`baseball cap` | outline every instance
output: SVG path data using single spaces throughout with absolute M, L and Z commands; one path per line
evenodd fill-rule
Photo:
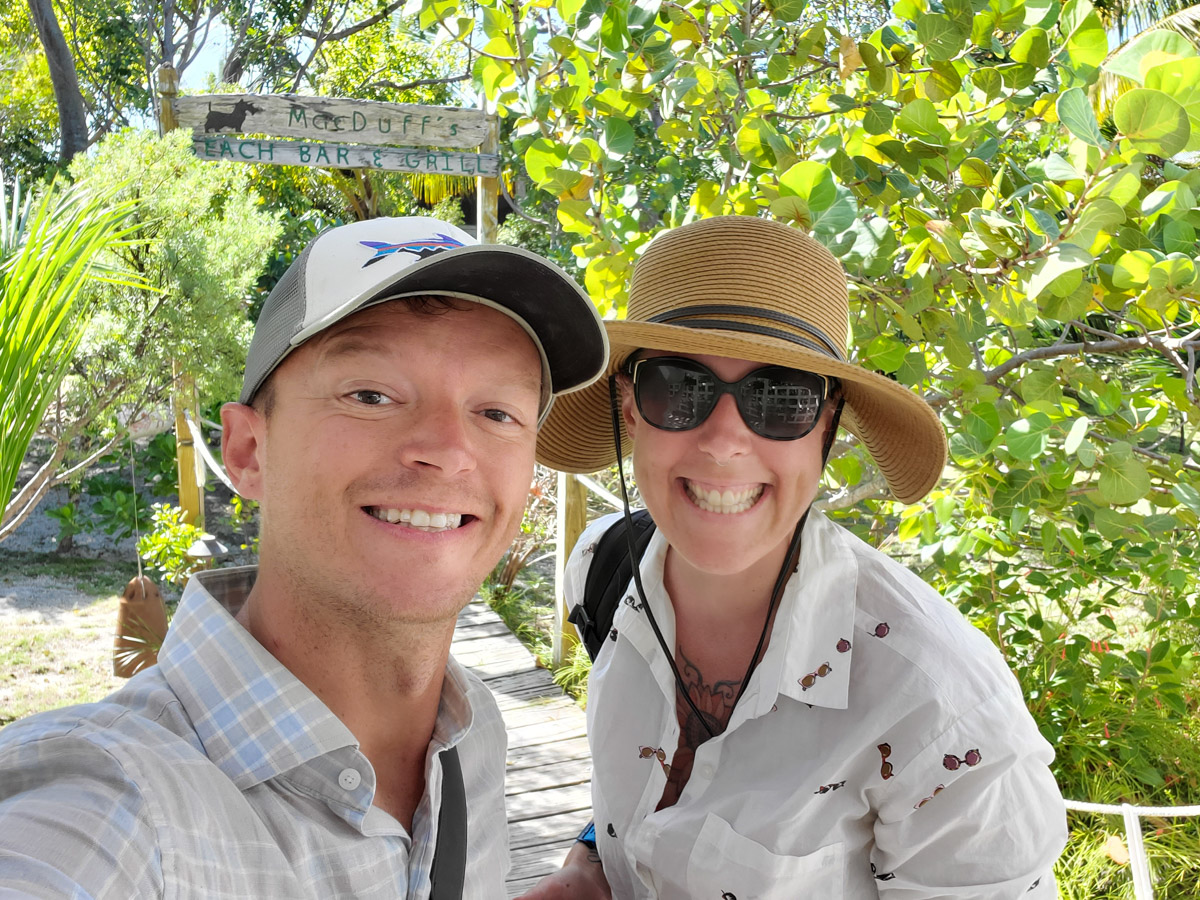
M 586 387 L 604 373 L 608 354 L 608 340 L 594 305 L 571 277 L 553 263 L 525 249 L 505 245 L 483 244 L 458 227 L 427 217 L 399 217 L 364 220 L 330 228 L 311 241 L 275 285 L 262 308 L 248 352 L 240 403 L 249 404 L 268 376 L 290 352 L 315 335 L 352 314 L 371 305 L 403 297 L 430 295 L 451 297 L 485 305 L 510 317 L 530 336 L 541 357 L 544 386 L 539 418 L 540 425 L 556 396 Z

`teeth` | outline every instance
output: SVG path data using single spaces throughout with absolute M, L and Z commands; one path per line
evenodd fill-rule
M 727 488 L 723 491 L 715 489 L 709 490 L 687 481 L 686 489 L 689 496 L 695 504 L 703 510 L 720 514 L 734 514 L 743 512 L 751 508 L 762 494 L 763 486 L 759 485 L 736 491 Z
M 431 532 L 447 531 L 461 527 L 462 514 L 437 512 L 431 513 L 422 509 L 405 509 L 374 507 L 367 507 L 368 512 L 378 519 L 394 524 L 407 524 L 415 529 Z

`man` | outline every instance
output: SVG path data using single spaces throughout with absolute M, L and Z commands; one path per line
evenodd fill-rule
M 589 384 L 605 366 L 607 343 L 592 305 L 570 278 L 545 260 L 516 248 L 481 246 L 455 227 L 426 218 L 363 221 L 326 231 L 305 249 L 272 292 L 255 327 L 240 401 L 222 409 L 224 463 L 240 493 L 262 504 L 259 566 L 202 573 L 189 581 L 156 665 L 102 702 L 37 715 L 0 732 L 0 896 L 426 898 L 463 877 L 462 897 L 503 897 L 508 855 L 503 794 L 505 731 L 495 702 L 479 680 L 448 657 L 456 616 L 504 552 L 520 523 L 533 466 L 536 432 L 555 395 Z

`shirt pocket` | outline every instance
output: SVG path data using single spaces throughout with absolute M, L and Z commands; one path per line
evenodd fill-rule
M 723 819 L 710 812 L 705 820 L 690 856 L 687 877 L 689 896 L 696 900 L 793 900 L 797 897 L 818 897 L 824 900 L 839 900 L 843 895 L 843 846 L 839 843 L 828 845 L 804 856 L 780 856 L 760 844 L 738 833 Z

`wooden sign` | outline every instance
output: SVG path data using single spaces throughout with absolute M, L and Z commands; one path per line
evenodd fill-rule
M 179 127 L 191 129 L 197 137 L 218 134 L 260 134 L 303 138 L 312 141 L 348 140 L 371 145 L 414 145 L 466 149 L 480 146 L 487 133 L 487 117 L 482 110 L 296 95 L 215 94 L 176 98 L 171 102 Z
M 398 171 L 494 178 L 499 174 L 499 155 L 419 148 L 379 147 L 364 145 L 244 138 L 210 135 L 193 139 L 193 152 L 203 160 L 227 160 L 249 163 L 294 165 L 328 168 L 369 168 Z

